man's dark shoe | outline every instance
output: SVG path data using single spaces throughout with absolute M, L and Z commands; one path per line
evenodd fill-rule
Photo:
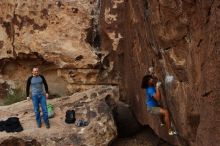
M 48 123 L 45 124 L 47 129 L 51 128 L 50 127 L 50 124 Z
M 41 124 L 37 124 L 37 127 L 40 128 L 41 128 Z

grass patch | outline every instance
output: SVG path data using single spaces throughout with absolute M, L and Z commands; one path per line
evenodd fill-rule
M 8 105 L 21 101 L 26 99 L 25 94 L 23 91 L 24 90 L 18 89 L 10 89 L 10 90 L 7 94 L 6 98 L 4 98 L 4 105 Z

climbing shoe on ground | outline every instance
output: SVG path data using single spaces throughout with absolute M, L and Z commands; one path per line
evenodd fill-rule
M 173 130 L 169 129 L 168 133 L 170 136 L 178 134 L 177 133 L 177 132 Z
M 89 123 L 89 122 L 82 119 L 78 120 L 75 122 L 75 124 L 78 128 L 79 127 L 87 126 Z

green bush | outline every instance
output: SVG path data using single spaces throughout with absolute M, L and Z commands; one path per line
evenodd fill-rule
M 4 100 L 4 105 L 8 105 L 21 101 L 26 99 L 25 94 L 21 89 L 10 89 L 8 93 L 7 94 L 6 98 Z

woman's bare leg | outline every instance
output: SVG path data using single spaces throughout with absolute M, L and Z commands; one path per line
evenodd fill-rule
M 171 129 L 171 125 L 170 120 L 169 113 L 167 109 L 160 108 L 160 113 L 164 116 L 164 120 L 167 128 L 169 131 Z

